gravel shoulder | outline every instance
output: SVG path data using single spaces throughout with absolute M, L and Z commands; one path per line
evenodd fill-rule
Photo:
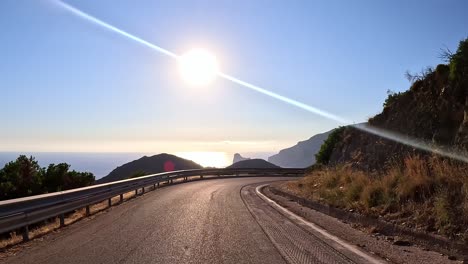
M 324 229 L 331 234 L 360 247 L 369 253 L 374 254 L 392 263 L 464 263 L 460 260 L 450 260 L 454 256 L 449 256 L 429 250 L 420 246 L 415 245 L 397 237 L 384 236 L 368 228 L 364 228 L 354 224 L 351 224 L 304 206 L 290 199 L 280 195 L 274 194 L 270 188 L 280 188 L 285 191 L 281 182 L 276 182 L 263 189 L 263 193 L 271 199 L 292 212 L 315 224 Z

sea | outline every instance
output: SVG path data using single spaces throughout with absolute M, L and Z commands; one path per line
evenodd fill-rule
M 153 155 L 152 153 L 97 153 L 79 153 L 75 152 L 71 153 L 65 152 L 0 152 L 0 169 L 7 163 L 14 160 L 21 155 L 32 156 L 37 160 L 41 167 L 46 167 L 50 164 L 66 163 L 71 165 L 71 169 L 84 172 L 90 172 L 94 174 L 97 180 L 109 174 L 112 170 L 121 165 L 140 158 L 146 155 L 146 156 Z
M 125 152 L 114 152 L 110 153 L 102 152 L 97 153 L 95 152 L 90 153 L 82 152 L 0 152 L 0 169 L 7 163 L 14 160 L 21 155 L 32 156 L 36 159 L 41 167 L 46 167 L 50 164 L 66 163 L 71 165 L 71 169 L 82 172 L 92 172 L 97 180 L 107 175 L 116 168 L 124 164 L 138 159 L 144 156 L 152 156 L 160 153 Z M 192 160 L 205 167 L 215 167 L 222 168 L 232 164 L 232 158 L 234 153 L 218 152 L 175 152 L 174 155 L 187 159 Z M 266 159 L 274 153 L 270 152 L 247 152 L 241 154 L 245 157 Z

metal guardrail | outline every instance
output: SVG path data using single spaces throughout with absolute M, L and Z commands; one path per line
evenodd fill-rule
M 294 176 L 304 175 L 305 169 L 281 169 L 208 169 L 175 171 L 149 175 L 136 178 L 118 181 L 58 192 L 15 199 L 0 201 L 0 234 L 1 234 L 22 228 L 23 240 L 29 240 L 29 233 L 28 226 L 51 218 L 60 217 L 60 226 L 64 226 L 64 214 L 68 213 L 81 208 L 86 208 L 86 214 L 89 215 L 89 206 L 107 200 L 110 207 L 112 198 L 120 195 L 120 202 L 123 202 L 123 194 L 134 190 L 137 195 L 140 188 L 144 194 L 145 188 L 152 185 L 154 189 L 162 183 L 173 183 L 174 180 L 179 180 L 188 181 L 190 177 L 198 177 L 202 179 L 209 177 L 258 177 L 263 176 L 267 177 Z

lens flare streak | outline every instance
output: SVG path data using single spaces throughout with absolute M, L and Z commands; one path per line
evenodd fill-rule
M 371 126 L 368 124 L 358 124 L 354 125 L 351 125 L 355 128 L 368 133 L 396 142 L 421 150 L 434 153 L 443 156 L 468 163 L 468 157 L 464 154 L 460 152 L 453 150 L 449 151 L 445 148 L 432 143 L 428 143 L 424 141 L 401 134 L 394 132 Z
M 447 151 L 442 147 L 413 138 L 393 132 L 374 127 L 367 124 L 357 124 L 352 126 L 362 131 L 375 135 L 422 150 L 434 153 L 468 163 L 468 157 L 460 152 L 454 151 Z M 241 80 L 227 74 L 218 71 L 217 75 L 222 78 L 265 95 L 266 95 L 281 101 L 309 112 L 334 121 L 342 125 L 348 125 L 353 122 L 342 118 L 338 116 L 289 98 L 260 87 Z M 53 0 L 57 5 L 80 17 L 128 38 L 146 46 L 154 50 L 177 60 L 180 60 L 180 56 L 166 49 L 162 48 L 113 26 L 74 7 L 59 0 Z
M 223 78 L 230 81 L 263 94 L 267 95 L 278 100 L 282 101 L 297 107 L 307 111 L 321 116 L 332 120 L 342 124 L 349 124 L 350 122 L 337 116 L 308 105 L 289 98 L 275 93 L 265 89 L 252 84 L 246 82 L 221 72 L 219 72 L 218 75 Z
M 178 60 L 179 56 L 178 55 L 170 51 L 155 45 L 151 43 L 133 35 L 115 27 L 105 22 L 86 13 L 70 5 L 59 0 L 55 0 L 56 4 L 78 16 L 87 20 L 103 27 L 109 30 L 117 33 L 131 39 L 144 45 L 165 55 L 169 56 Z

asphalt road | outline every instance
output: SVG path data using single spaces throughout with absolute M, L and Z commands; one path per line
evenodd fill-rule
M 159 189 L 115 207 L 108 212 L 88 221 L 81 221 L 70 226 L 59 233 L 51 235 L 28 248 L 22 249 L 17 255 L 6 258 L 6 263 L 167 263 L 286 263 L 247 209 L 240 196 L 240 189 L 247 184 L 279 179 L 267 178 L 247 178 L 245 179 L 226 179 L 199 181 L 175 185 Z
M 143 196 L 112 208 L 107 212 L 97 215 L 94 219 L 84 220 L 69 226 L 57 233 L 46 236 L 42 241 L 35 241 L 30 247 L 21 249 L 16 255 L 8 257 L 5 263 L 197 263 L 286 263 L 286 261 L 296 263 L 350 263 L 349 259 L 338 253 L 291 222 L 258 197 L 251 190 L 255 187 L 241 188 L 247 185 L 277 180 L 280 178 L 235 178 L 198 181 L 170 186 L 150 192 Z

